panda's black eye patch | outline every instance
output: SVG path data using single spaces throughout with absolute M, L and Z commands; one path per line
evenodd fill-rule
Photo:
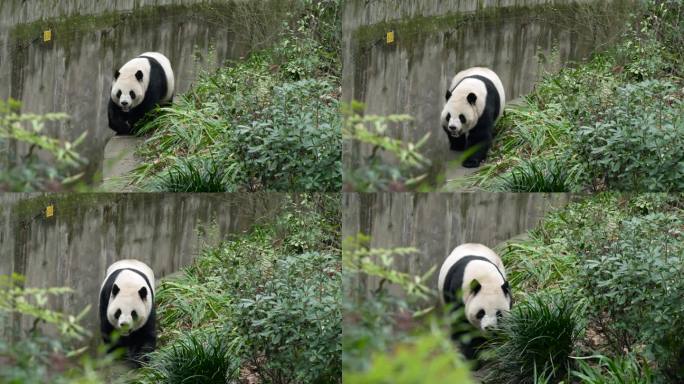
M 136 311 L 132 311 L 131 314 L 131 315 L 133 319 L 133 320 L 137 320 L 138 316 Z
M 122 312 L 121 309 L 117 309 L 117 310 L 114 315 L 114 316 L 117 320 L 120 316 Z
M 117 98 L 120 98 L 122 94 L 122 91 L 120 90 L 119 89 L 116 95 Z
M 135 99 L 136 97 L 136 95 L 134 91 L 130 91 L 129 95 L 130 94 L 131 99 Z
M 501 318 L 502 317 L 502 313 L 499 309 L 496 313 L 497 318 Z
M 477 312 L 476 317 L 479 320 L 483 318 L 485 314 L 485 311 L 482 309 L 481 309 Z
M 459 119 L 463 125 L 464 124 L 466 123 L 466 119 L 463 114 L 461 114 L 459 115 Z
M 449 113 L 447 113 L 446 118 L 447 123 L 451 118 L 451 114 Z

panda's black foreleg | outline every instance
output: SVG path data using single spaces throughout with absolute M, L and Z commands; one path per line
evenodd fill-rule
M 485 160 L 493 139 L 492 134 L 492 124 L 484 124 L 480 123 L 468 134 L 468 143 L 467 148 L 477 147 L 476 151 L 463 162 L 463 166 L 467 168 L 474 168 L 479 167 L 481 163 Z

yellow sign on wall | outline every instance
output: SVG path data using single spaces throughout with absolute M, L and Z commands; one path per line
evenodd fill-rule
M 395 40 L 394 31 L 389 31 L 388 33 L 387 31 L 386 41 L 387 39 L 387 44 L 391 44 L 394 43 Z
M 54 215 L 54 206 L 52 205 L 50 205 L 46 207 L 46 209 L 45 214 L 48 219 Z
M 52 37 L 52 32 L 51 30 L 47 30 L 43 32 L 43 38 L 44 42 L 48 42 L 51 41 Z

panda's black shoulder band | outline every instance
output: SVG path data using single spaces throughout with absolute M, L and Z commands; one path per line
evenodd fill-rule
M 503 274 L 499 269 L 497 265 L 490 260 L 484 257 L 480 256 L 475 256 L 471 255 L 469 256 L 465 256 L 463 257 L 450 268 L 454 268 L 457 265 L 463 265 L 467 264 L 472 261 L 483 261 L 493 265 L 504 281 L 506 281 L 506 279 Z

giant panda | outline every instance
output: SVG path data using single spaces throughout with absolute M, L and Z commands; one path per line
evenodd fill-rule
M 438 289 L 440 298 L 443 304 L 451 304 L 453 311 L 465 306 L 465 320 L 477 330 L 484 331 L 496 327 L 500 318 L 509 312 L 512 304 L 511 290 L 505 274 L 503 263 L 495 252 L 482 244 L 466 243 L 455 248 L 441 266 L 438 279 Z M 475 337 L 466 343 L 461 340 L 461 336 L 469 331 L 463 331 L 463 327 L 456 327 L 460 330 L 452 335 L 452 339 L 460 343 L 462 351 L 466 358 L 473 359 L 477 357 L 477 350 L 484 341 L 484 337 Z
M 156 52 L 146 52 L 129 61 L 116 71 L 112 84 L 108 109 L 109 127 L 120 135 L 129 135 L 136 132 L 136 124 L 143 116 L 157 105 L 166 105 L 172 101 L 175 87 L 174 76 L 170 62 L 163 54 Z
M 125 348 L 127 360 L 138 366 L 147 359 L 147 354 L 154 350 L 156 343 L 154 274 L 151 268 L 141 261 L 130 259 L 115 262 L 108 268 L 100 291 L 99 312 L 101 327 L 101 332 L 104 342 L 109 346 L 108 353 L 121 348 Z
M 441 113 L 441 124 L 448 137 L 451 150 L 463 151 L 478 144 L 478 149 L 463 162 L 463 166 L 467 168 L 476 168 L 485 160 L 493 138 L 495 122 L 502 116 L 506 100 L 503 85 L 496 73 L 485 67 L 473 67 L 457 73 L 446 93 L 446 102 Z

